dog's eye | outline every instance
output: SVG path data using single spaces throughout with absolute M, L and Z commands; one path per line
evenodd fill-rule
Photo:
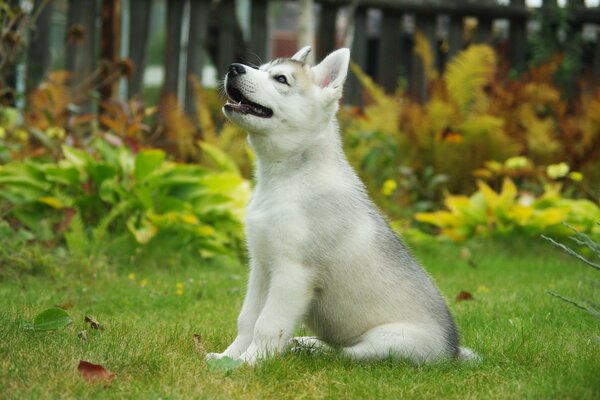
M 275 80 L 276 80 L 280 83 L 285 84 L 287 85 L 288 83 L 287 78 L 283 75 L 277 75 L 279 76 L 275 76 Z

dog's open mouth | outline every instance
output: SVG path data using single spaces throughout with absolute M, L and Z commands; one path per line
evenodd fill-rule
M 240 90 L 231 85 L 227 85 L 226 92 L 229 98 L 224 107 L 226 111 L 232 111 L 244 114 L 248 114 L 263 118 L 271 118 L 274 112 L 268 108 L 253 102 L 244 97 Z

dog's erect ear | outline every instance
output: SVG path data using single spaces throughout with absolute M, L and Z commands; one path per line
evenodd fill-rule
M 313 74 L 313 79 L 315 84 L 324 89 L 333 89 L 341 97 L 342 88 L 347 75 L 350 57 L 350 51 L 346 47 L 335 51 L 330 54 L 319 64 L 312 68 Z
M 299 61 L 304 63 L 305 62 L 308 55 L 311 51 L 311 46 L 306 46 L 301 49 L 294 55 L 290 58 L 293 60 Z

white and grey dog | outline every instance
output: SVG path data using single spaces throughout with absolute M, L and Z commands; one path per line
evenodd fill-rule
M 251 363 L 285 349 L 298 325 L 303 322 L 317 337 L 296 338 L 296 343 L 313 345 L 325 343 L 356 361 L 395 357 L 419 364 L 457 357 L 464 359 L 477 358 L 472 351 L 459 347 L 459 336 L 451 314 L 437 287 L 394 232 L 369 198 L 363 185 L 344 156 L 335 116 L 348 70 L 350 53 L 348 49 L 336 50 L 313 68 L 304 62 L 311 47 L 305 47 L 290 59 L 278 59 L 256 68 L 238 64 L 231 65 L 225 79 L 225 89 L 229 99 L 223 108 L 226 117 L 249 133 L 249 141 L 257 156 L 256 187 L 247 211 L 246 231 L 250 260 L 250 272 L 247 293 L 237 322 L 238 336 L 223 353 L 209 353 L 206 358 L 229 357 Z

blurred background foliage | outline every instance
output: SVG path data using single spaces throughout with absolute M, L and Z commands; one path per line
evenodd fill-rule
M 364 102 L 363 106 L 344 106 L 339 113 L 346 153 L 378 204 L 390 217 L 395 228 L 416 238 L 429 238 L 436 234 L 459 242 L 475 236 L 508 235 L 571 234 L 565 223 L 596 238 L 600 235 L 599 187 L 600 177 L 600 90 L 584 87 L 576 40 L 565 47 L 544 26 L 531 41 L 532 59 L 530 66 L 519 71 L 508 65 L 496 49 L 484 44 L 471 45 L 449 61 L 443 73 L 436 72 L 431 43 L 417 31 L 413 47 L 424 67 L 428 101 L 417 101 L 401 81 L 394 93 L 388 93 L 355 64 L 350 68 L 362 87 Z M 253 155 L 244 132 L 226 122 L 220 110 L 224 99 L 217 89 L 204 88 L 194 76 L 189 79 L 194 95 L 194 115 L 187 114 L 175 95 L 165 94 L 149 105 L 136 96 L 127 101 L 97 99 L 100 87 L 134 73 L 126 60 L 119 60 L 102 80 L 95 79 L 96 71 L 79 85 L 72 85 L 73 73 L 61 70 L 51 71 L 39 85 L 28 92 L 22 107 L 15 107 L 10 98 L 3 98 L 0 115 L 0 239 L 6 242 L 14 234 L 15 243 L 36 243 L 44 248 L 62 249 L 91 258 L 118 258 L 134 263 L 144 258 L 176 264 L 182 256 L 244 258 L 242 225 L 245 205 L 251 196 Z M 568 23 L 568 12 L 544 20 L 548 27 Z M 93 98 L 99 107 L 88 107 Z

